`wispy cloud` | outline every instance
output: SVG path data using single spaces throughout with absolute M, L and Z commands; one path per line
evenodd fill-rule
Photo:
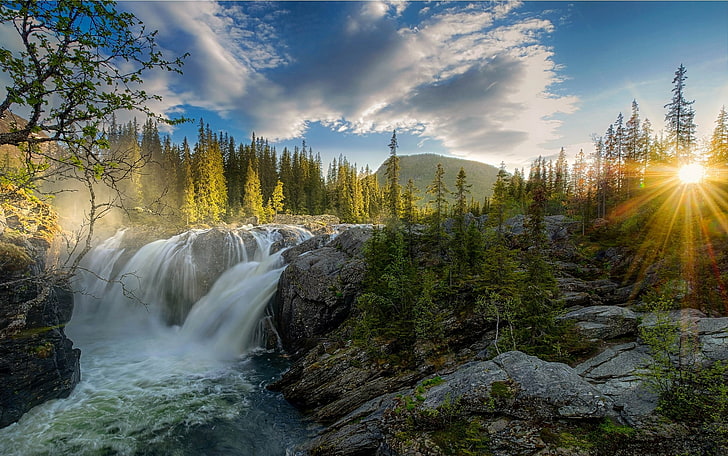
M 298 42 L 317 36 L 306 29 L 305 18 L 253 4 L 262 11 L 250 11 L 250 3 L 187 2 L 181 4 L 162 2 L 128 4 L 145 23 L 160 30 L 160 41 L 173 52 L 190 51 L 183 78 L 173 79 L 166 75 L 153 82 L 169 95 L 167 110 L 176 104 L 197 106 L 213 110 L 234 122 L 239 121 L 269 138 L 286 139 L 303 135 L 311 122 L 320 122 L 336 131 L 360 134 L 398 129 L 438 140 L 453 153 L 492 162 L 505 158 L 512 163 L 540 154 L 540 145 L 557 137 L 558 122 L 553 115 L 574 112 L 577 99 L 553 94 L 550 89 L 560 81 L 552 50 L 541 44 L 541 38 L 554 28 L 550 22 L 536 18 L 519 19 L 514 13 L 518 3 L 428 5 L 426 12 L 403 21 L 407 2 L 337 3 L 346 10 L 326 24 L 317 24 L 327 36 L 314 44 Z

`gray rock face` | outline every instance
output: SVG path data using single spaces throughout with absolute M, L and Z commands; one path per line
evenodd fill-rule
M 637 315 L 629 309 L 616 306 L 594 306 L 573 310 L 560 317 L 562 319 L 575 321 L 577 330 L 585 337 L 591 339 L 612 339 L 628 335 L 634 335 L 638 326 L 637 319 Z
M 328 428 L 326 432 L 307 444 L 305 449 L 308 453 L 336 456 L 367 456 L 388 454 L 382 428 L 382 420 L 385 412 L 397 395 L 396 393 L 375 397 Z
M 550 241 L 554 242 L 563 241 L 569 237 L 569 233 L 577 229 L 579 223 L 563 215 L 553 215 L 544 217 L 544 231 Z M 521 235 L 525 233 L 525 216 L 518 215 L 505 221 L 504 225 L 507 231 L 513 235 Z
M 357 347 L 349 347 L 345 349 L 338 349 L 331 354 L 321 351 L 326 349 L 322 343 L 317 349 L 310 351 L 305 357 L 300 359 L 276 382 L 269 388 L 282 392 L 288 401 L 300 408 L 313 411 L 312 415 L 316 420 L 324 422 L 334 422 L 345 416 L 364 403 L 372 399 L 413 384 L 420 374 L 414 372 L 397 375 L 385 369 L 374 366 L 369 362 L 366 355 Z
M 16 289 L 0 288 L 0 428 L 19 420 L 22 415 L 33 407 L 51 399 L 67 397 L 80 379 L 80 350 L 72 348 L 72 343 L 65 335 L 63 328 L 70 319 L 73 307 L 73 298 L 70 292 L 59 288 L 53 288 L 48 296 L 38 302 L 32 302 L 40 290 L 38 285 L 29 285 L 23 292 Z
M 506 352 L 490 361 L 470 363 L 460 368 L 452 374 L 443 377 L 444 382 L 432 388 L 422 406 L 429 408 L 438 408 L 449 398 L 460 398 L 465 407 L 479 413 L 492 413 L 496 412 L 524 419 L 589 418 L 600 418 L 606 416 L 611 409 L 611 401 L 577 374 L 573 369 L 564 364 L 547 362 L 520 352 Z M 494 392 L 506 387 L 510 392 Z M 493 388 L 496 381 L 502 385 Z M 498 398 L 509 400 L 498 402 Z
M 698 337 L 703 358 L 709 362 L 728 360 L 728 317 L 718 318 L 708 318 L 701 311 L 694 309 L 682 309 L 669 312 L 666 316 L 669 320 L 679 327 L 681 331 L 688 334 L 697 335 Z M 654 314 L 649 314 L 644 317 L 640 327 L 650 327 L 655 325 L 658 321 L 658 316 Z
M 314 339 L 327 333 L 338 326 L 349 314 L 365 272 L 366 267 L 361 257 L 361 249 L 364 243 L 371 235 L 371 230 L 364 228 L 349 228 L 326 245 L 294 258 L 286 257 L 290 262 L 284 271 L 279 282 L 275 305 L 276 313 L 276 322 L 285 348 L 292 353 L 310 345 Z M 326 238 L 315 238 L 307 248 L 317 247 L 321 240 Z
M 588 280 L 588 281 L 572 277 L 561 277 L 556 280 L 564 298 L 566 307 L 578 305 L 587 306 L 610 305 L 623 305 L 627 303 L 632 299 L 633 291 L 632 286 L 619 287 L 618 284 L 608 279 Z
M 706 358 L 712 361 L 723 361 L 728 360 L 728 316 L 721 318 L 705 318 L 698 321 L 697 327 L 703 354 Z
M 464 419 L 477 415 L 493 417 L 493 426 L 498 426 L 497 416 L 524 420 L 592 419 L 606 417 L 612 411 L 612 402 L 565 364 L 547 362 L 520 352 L 509 352 L 500 355 L 493 360 L 467 363 L 450 374 L 445 375 L 433 386 L 412 388 L 374 398 L 335 423 L 306 448 L 312 454 L 341 455 L 388 454 L 389 447 L 387 443 L 391 427 L 402 421 L 412 420 L 416 423 L 444 413 L 454 413 L 453 420 Z
M 657 403 L 657 397 L 643 386 L 640 375 L 652 360 L 647 347 L 633 343 L 629 343 L 610 348 L 593 358 L 577 366 L 574 370 L 604 395 L 611 398 L 619 417 L 629 424 L 634 424 L 654 411 Z

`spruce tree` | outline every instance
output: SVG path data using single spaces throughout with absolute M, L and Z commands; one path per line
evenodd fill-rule
M 588 166 L 584 151 L 581 148 L 572 167 L 571 180 L 571 186 L 573 190 L 570 196 L 570 200 L 569 205 L 571 210 L 569 215 L 576 216 L 581 222 L 582 234 L 585 233 L 586 222 L 589 217 L 589 205 L 590 197 L 593 193 L 589 184 Z
M 446 197 L 449 193 L 444 180 L 444 169 L 441 163 L 437 163 L 435 177 L 431 185 L 427 187 L 427 193 L 433 195 L 434 199 L 428 201 L 434 204 L 431 219 L 431 224 L 430 228 L 434 236 L 438 246 L 438 250 L 442 252 L 443 248 L 444 233 L 442 225 L 446 214 L 447 206 L 447 199 Z
M 398 145 L 396 135 L 396 131 L 393 131 L 389 146 L 390 150 L 390 158 L 387 160 L 385 173 L 387 180 L 386 197 L 387 203 L 387 207 L 391 221 L 395 223 L 399 218 L 401 207 L 400 197 L 401 189 L 399 182 L 399 175 L 400 171 L 399 158 L 397 155 L 397 149 Z
M 625 197 L 628 199 L 632 197 L 638 186 L 644 161 L 644 150 L 643 146 L 641 126 L 639 114 L 639 107 L 635 99 L 632 103 L 632 112 L 630 117 L 626 124 L 625 129 Z
M 195 147 L 192 170 L 195 184 L 195 193 L 197 212 L 200 220 L 211 222 L 218 222 L 227 209 L 227 190 L 224 173 L 223 157 L 217 136 L 213 135 L 209 127 L 201 119 L 198 134 L 198 142 Z
M 456 177 L 455 186 L 456 190 L 454 194 L 455 199 L 454 206 L 454 217 L 459 220 L 461 225 L 467 209 L 467 196 L 470 192 L 469 188 L 473 186 L 467 183 L 467 177 L 463 167 L 461 167 Z
M 403 194 L 402 203 L 403 204 L 402 211 L 403 219 L 407 235 L 406 241 L 410 258 L 414 258 L 415 250 L 414 227 L 418 220 L 419 210 L 418 212 L 417 203 L 419 190 L 415 187 L 413 179 L 409 178 Z
M 491 225 L 495 225 L 499 234 L 502 232 L 502 228 L 507 212 L 507 208 L 510 197 L 508 193 L 508 182 L 509 184 L 508 174 L 505 169 L 505 163 L 501 163 L 500 168 L 496 176 L 496 180 L 493 185 L 492 196 L 490 199 L 490 205 L 488 213 L 490 222 Z
M 163 166 L 164 161 L 161 141 L 156 123 L 150 118 L 143 124 L 141 137 L 140 152 L 145 162 L 141 178 L 142 200 L 144 206 L 151 208 L 156 211 L 160 210 L 161 199 L 162 195 L 168 191 L 167 184 L 172 181 L 165 176 L 167 170 Z
M 668 137 L 671 146 L 674 152 L 674 160 L 678 166 L 691 162 L 693 157 L 693 153 L 692 149 L 696 140 L 695 136 L 696 128 L 694 121 L 695 112 L 693 108 L 694 100 L 688 102 L 685 92 L 686 70 L 682 63 L 675 72 L 675 76 L 672 82 L 674 86 L 672 90 L 673 95 L 671 102 L 663 106 L 668 109 L 665 118 L 667 125 Z
M 196 203 L 195 188 L 192 163 L 192 158 L 189 145 L 186 136 L 183 140 L 182 148 L 183 160 L 182 158 L 183 193 L 181 211 L 186 223 L 188 225 L 197 221 L 198 213 Z
M 284 199 L 285 199 L 283 182 L 278 180 L 270 199 L 270 205 L 273 211 L 273 215 L 280 213 L 284 207 Z
M 728 114 L 724 105 L 720 111 L 718 117 L 715 122 L 715 127 L 712 134 L 709 149 L 709 165 L 723 171 L 728 170 Z M 725 177 L 723 175 L 723 181 L 725 181 Z
M 249 162 L 246 173 L 245 185 L 243 191 L 242 210 L 244 217 L 256 217 L 260 221 L 264 215 L 263 200 L 260 183 L 257 171 L 254 169 L 253 164 Z

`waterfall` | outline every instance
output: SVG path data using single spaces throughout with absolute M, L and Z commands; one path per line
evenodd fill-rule
M 77 278 L 74 315 L 65 331 L 81 351 L 81 381 L 67 399 L 50 401 L 29 411 L 19 422 L 0 430 L 0 451 L 4 456 L 45 454 L 118 455 L 164 454 L 283 455 L 314 432 L 283 398 L 265 390 L 264 385 L 284 369 L 286 361 L 275 354 L 253 350 L 260 343 L 254 337 L 283 270 L 281 251 L 312 236 L 308 231 L 294 227 L 268 226 L 230 230 L 193 230 L 145 245 L 133 253 L 124 248 L 128 232 L 122 231 L 100 244 L 89 254 Z
M 159 326 L 172 325 L 179 326 L 180 343 L 198 343 L 210 349 L 209 357 L 233 358 L 256 345 L 252 337 L 269 301 L 273 296 L 283 267 L 280 256 L 284 247 L 299 243 L 311 235 L 305 230 L 293 227 L 259 227 L 254 229 L 220 230 L 192 230 L 165 240 L 159 240 L 143 246 L 124 265 L 117 265 L 124 252 L 122 245 L 125 232 L 121 231 L 91 252 L 86 270 L 93 271 L 82 275 L 84 293 L 76 298 L 77 312 L 84 324 L 102 324 L 110 331 L 127 331 L 129 326 L 142 327 L 150 331 Z

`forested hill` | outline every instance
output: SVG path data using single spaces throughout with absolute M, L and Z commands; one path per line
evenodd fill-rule
M 404 186 L 411 179 L 423 198 L 417 202 L 422 206 L 431 198 L 425 196 L 426 189 L 434 181 L 437 164 L 441 164 L 444 170 L 444 178 L 446 182 L 453 183 L 461 167 L 466 171 L 468 184 L 472 184 L 469 196 L 482 204 L 485 197 L 492 195 L 492 190 L 498 171 L 497 167 L 480 162 L 452 157 L 443 156 L 430 153 L 404 156 L 399 156 L 400 168 L 400 184 Z M 376 173 L 380 186 L 385 184 L 385 176 L 386 162 L 379 167 Z

